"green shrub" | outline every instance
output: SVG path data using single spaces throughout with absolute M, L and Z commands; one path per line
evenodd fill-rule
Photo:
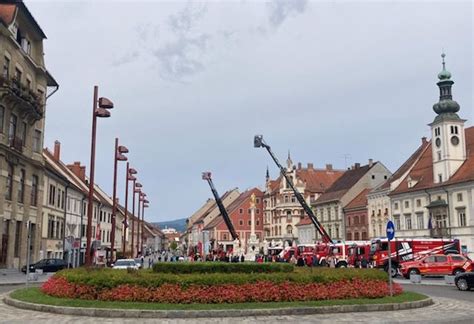
M 125 270 L 76 268 L 58 272 L 55 276 L 62 276 L 69 282 L 74 283 L 90 285 L 102 288 L 111 288 L 126 284 L 148 287 L 156 287 L 166 284 L 178 284 L 186 287 L 192 285 L 242 284 L 262 281 L 266 281 L 274 283 L 291 282 L 304 284 L 305 283 L 325 283 L 346 280 L 360 279 L 365 280 L 387 280 L 387 276 L 385 272 L 375 269 L 341 269 L 319 268 L 309 269 L 307 268 L 297 269 L 293 272 L 253 273 L 195 273 L 189 274 L 155 273 L 150 271 L 144 270 L 133 273 L 129 273 Z
M 198 273 L 262 273 L 291 272 L 295 269 L 292 264 L 284 263 L 234 263 L 212 262 L 179 263 L 173 263 L 161 262 L 153 264 L 153 271 L 159 273 L 187 274 Z

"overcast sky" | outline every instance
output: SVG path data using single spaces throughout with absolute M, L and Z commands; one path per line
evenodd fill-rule
M 437 74 L 441 69 L 441 51 L 445 49 L 447 66 L 455 82 L 453 89 L 454 98 L 461 106 L 460 116 L 468 120 L 467 125 L 473 125 L 473 6 L 471 2 L 385 1 L 216 1 L 203 3 L 179 1 L 99 1 L 87 2 L 24 0 L 48 37 L 45 43 L 45 59 L 48 68 L 60 85 L 60 89 L 47 103 L 45 146 L 52 147 L 56 138 L 62 142 L 62 159 L 66 162 L 80 161 L 89 166 L 93 85 L 99 85 L 100 95 L 108 97 L 116 104 L 110 119 L 99 119 L 96 168 L 96 182 L 111 193 L 113 169 L 113 146 L 116 135 L 130 149 L 129 160 L 137 170 L 151 203 L 146 215 L 151 222 L 188 217 L 212 196 L 209 187 L 201 178 L 201 171 L 212 171 L 215 185 L 221 194 L 233 187 L 244 189 L 264 185 L 267 164 L 274 179 L 278 172 L 265 150 L 253 148 L 253 134 L 262 134 L 283 162 L 289 149 L 294 162 L 313 162 L 317 168 L 331 162 L 338 169 L 354 162 L 366 163 L 369 158 L 382 161 L 393 173 L 420 144 L 422 136 L 430 137 L 428 124 L 434 120 L 433 104 L 438 101 Z M 125 166 L 122 162 L 119 171 L 119 190 L 121 203 L 124 195 Z

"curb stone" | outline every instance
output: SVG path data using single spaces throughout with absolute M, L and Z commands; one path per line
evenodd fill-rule
M 432 299 L 428 298 L 418 301 L 400 303 L 382 304 L 346 305 L 307 307 L 264 309 L 226 310 L 131 310 L 115 309 L 72 307 L 67 307 L 39 304 L 20 301 L 12 298 L 9 293 L 3 300 L 7 305 L 22 309 L 66 315 L 72 315 L 96 317 L 117 318 L 209 318 L 263 316 L 309 315 L 320 314 L 359 312 L 391 311 L 413 309 L 429 306 L 434 304 Z

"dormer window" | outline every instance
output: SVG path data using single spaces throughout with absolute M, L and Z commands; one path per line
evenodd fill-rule
M 31 42 L 26 38 L 24 38 L 22 39 L 20 44 L 22 48 L 26 53 L 30 55 L 31 53 Z

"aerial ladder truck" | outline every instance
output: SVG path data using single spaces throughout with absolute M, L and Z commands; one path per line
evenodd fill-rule
M 239 243 L 239 247 L 240 245 L 240 240 L 239 236 L 234 227 L 225 207 L 224 206 L 220 196 L 219 195 L 213 183 L 211 176 L 211 172 L 203 172 L 202 175 L 202 179 L 207 181 L 210 187 L 214 197 L 217 205 L 227 227 L 232 237 L 233 241 L 237 240 Z

